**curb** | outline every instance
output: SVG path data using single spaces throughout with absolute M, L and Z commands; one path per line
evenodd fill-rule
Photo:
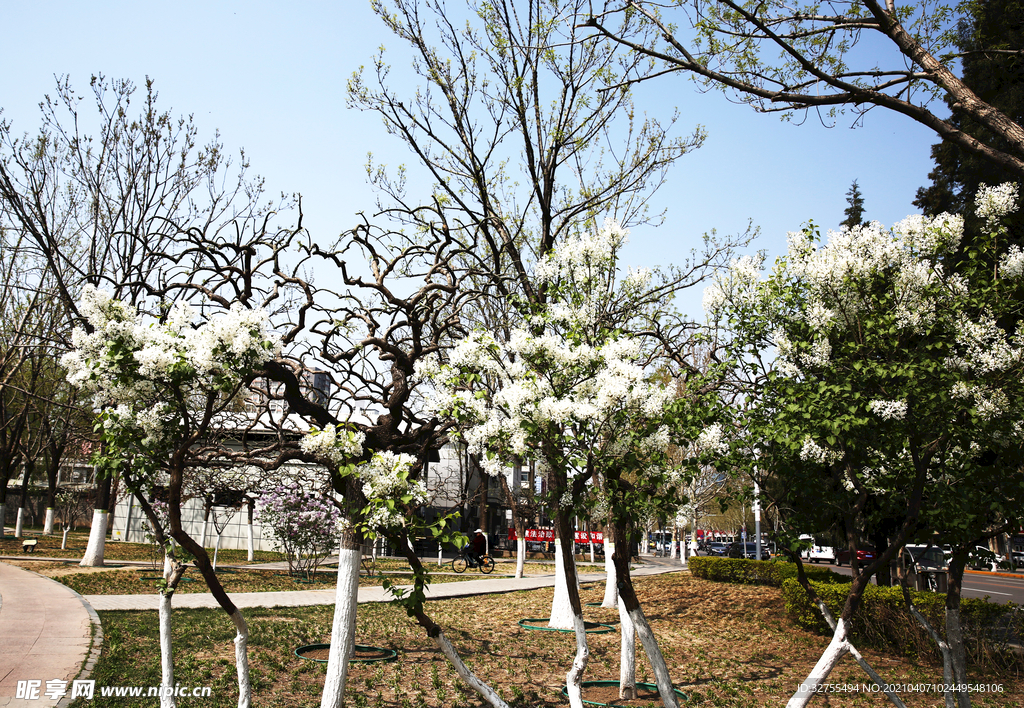
M 1008 577 L 1009 578 L 1024 579 L 1024 573 L 1013 573 L 1006 571 L 989 571 L 969 570 L 965 569 L 964 574 L 966 574 L 985 576 Z
M 89 652 L 84 661 L 82 667 L 74 680 L 86 680 L 91 676 L 100 657 L 102 650 L 104 636 L 101 621 L 96 611 L 88 601 L 80 594 L 72 589 L 67 588 L 80 600 L 90 617 L 93 629 L 92 641 Z M 73 701 L 69 695 L 65 695 L 57 704 L 56 708 L 67 708 Z

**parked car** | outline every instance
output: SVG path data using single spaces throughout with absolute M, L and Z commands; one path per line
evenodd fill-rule
M 857 555 L 858 565 L 862 566 L 866 563 L 872 562 L 876 557 L 876 552 L 874 548 L 870 547 L 866 547 L 857 549 Z M 841 566 L 850 564 L 850 558 L 851 556 L 849 548 L 845 548 L 838 551 L 836 555 L 836 565 Z
M 757 544 L 752 542 L 742 543 L 744 542 L 734 542 L 728 546 L 726 554 L 731 558 L 740 558 L 757 559 Z M 762 544 L 761 553 L 761 560 L 769 560 L 771 556 L 767 544 Z
M 948 560 L 942 549 L 936 546 L 914 545 L 907 545 L 905 549 L 904 563 L 909 567 L 913 564 L 918 571 L 946 571 L 948 568 Z
M 711 556 L 725 556 L 729 545 L 723 542 L 707 542 L 705 547 L 701 552 L 702 555 Z
M 1007 560 L 1004 556 L 994 552 L 989 548 L 981 546 L 975 546 L 970 552 L 968 564 L 972 568 L 984 570 L 996 570 L 1000 564 L 1006 564 Z
M 1024 552 L 1020 551 L 1012 551 L 1011 557 L 1013 565 L 1017 568 L 1024 568 Z
M 810 535 L 805 534 L 800 536 L 800 540 L 810 542 L 810 547 L 802 552 L 802 557 L 804 561 L 808 561 L 816 563 L 821 562 L 834 563 L 836 556 L 834 549 L 830 546 L 821 544 Z

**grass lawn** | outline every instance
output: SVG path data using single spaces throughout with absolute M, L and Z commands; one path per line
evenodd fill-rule
M 32 553 L 24 553 L 21 539 L 0 538 L 0 555 L 24 557 L 27 561 L 36 555 L 60 558 L 71 558 L 82 559 L 88 544 L 88 531 L 69 533 L 67 549 L 61 549 L 62 537 L 60 533 L 50 536 L 43 535 L 37 530 L 26 533 L 26 538 L 38 539 L 38 543 Z M 104 561 L 130 560 L 135 561 L 155 561 L 163 557 L 155 555 L 155 546 L 151 544 L 122 542 L 107 540 L 104 550 Z M 221 549 L 218 554 L 218 564 L 247 564 L 247 551 L 239 549 Z M 284 560 L 284 554 L 271 551 L 255 551 L 255 563 L 263 563 Z M 214 551 L 211 546 L 207 549 L 212 559 Z
M 55 579 L 84 595 L 157 594 L 155 582 L 160 572 L 150 567 L 96 568 L 81 568 L 75 564 L 53 561 L 17 560 L 10 563 Z M 290 577 L 285 570 L 227 569 L 218 576 L 228 593 L 248 592 L 274 592 L 294 590 L 335 588 L 337 580 L 336 569 L 329 568 L 318 571 L 311 581 Z M 373 577 L 361 573 L 360 586 L 381 586 L 386 576 L 401 584 L 412 583 L 411 569 L 403 559 L 378 559 Z M 436 563 L 429 563 L 425 565 L 432 573 L 432 583 L 447 583 L 499 577 L 514 574 L 514 564 L 498 564 L 492 574 L 484 575 L 473 568 L 462 574 L 454 574 L 449 563 L 437 568 Z M 205 593 L 208 589 L 199 572 L 193 568 L 188 571 L 178 587 L 177 593 Z M 554 567 L 549 564 L 531 564 L 526 567 L 530 574 L 554 574 Z
M 689 705 L 735 707 L 783 705 L 829 641 L 798 628 L 786 617 L 778 589 L 715 583 L 678 574 L 637 579 L 638 591 L 664 651 L 676 686 L 690 695 Z M 548 615 L 552 589 L 435 601 L 426 605 L 473 670 L 518 708 L 565 706 L 560 690 L 574 650 L 574 638 L 569 634 L 524 630 L 515 623 L 522 618 Z M 485 705 L 458 678 L 424 633 L 403 611 L 388 605 L 360 605 L 356 643 L 397 649 L 400 660 L 387 664 L 351 665 L 346 705 L 391 708 L 452 707 Z M 255 707 L 318 706 L 326 666 L 293 655 L 297 646 L 328 642 L 333 607 L 247 610 Z M 219 610 L 175 610 L 176 681 L 183 686 L 212 688 L 212 697 L 179 699 L 179 706 L 229 707 L 237 704 L 231 623 Z M 93 677 L 99 686 L 154 686 L 160 681 L 156 612 L 102 612 L 104 650 Z M 901 683 L 940 682 L 942 669 L 930 659 L 911 659 L 865 651 L 865 656 L 887 680 Z M 589 635 L 591 656 L 585 680 L 618 679 L 619 634 Z M 1003 694 L 973 694 L 974 706 L 1016 707 L 1024 704 L 1024 692 L 1019 676 L 976 676 L 972 681 L 1003 685 Z M 813 706 L 887 706 L 884 694 L 847 693 L 817 697 Z M 833 683 L 861 684 L 869 682 L 856 664 L 846 657 L 831 677 Z M 99 698 L 76 702 L 75 707 L 156 705 L 156 699 Z M 938 694 L 905 693 L 907 706 L 940 706 L 943 700 Z M 617 611 L 587 606 L 586 619 L 617 624 Z M 600 601 L 604 588 L 598 584 L 583 587 L 583 602 Z M 639 649 L 638 678 L 653 680 Z

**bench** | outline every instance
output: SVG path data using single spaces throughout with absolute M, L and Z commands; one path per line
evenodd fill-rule
M 23 539 L 22 543 L 23 547 L 23 552 L 33 552 L 38 542 L 38 539 Z

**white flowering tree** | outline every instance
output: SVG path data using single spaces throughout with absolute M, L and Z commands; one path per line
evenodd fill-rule
M 445 360 L 426 359 L 417 372 L 436 386 L 431 408 L 459 423 L 462 437 L 490 475 L 499 475 L 518 460 L 528 456 L 544 462 L 555 523 L 556 585 L 549 626 L 575 630 L 578 651 L 567 677 L 571 705 L 582 706 L 581 683 L 588 653 L 573 555 L 573 520 L 598 479 L 603 490 L 598 494 L 613 520 L 616 570 L 624 602 L 620 604 L 624 626 L 637 627 L 655 672 L 665 705 L 675 705 L 668 672 L 629 580 L 626 526 L 649 502 L 652 489 L 664 490 L 672 475 L 658 464 L 664 461 L 672 427 L 679 424 L 676 398 L 646 370 L 653 352 L 642 339 L 625 334 L 631 325 L 660 305 L 649 271 L 631 271 L 616 284 L 617 253 L 627 234 L 610 219 L 602 229 L 569 238 L 536 264 L 536 286 L 547 297 L 504 342 L 487 332 L 474 332 L 452 349 Z M 631 663 L 631 656 L 624 640 L 625 664 Z
M 92 75 L 87 88 L 73 86 L 68 76 L 56 77 L 54 89 L 41 100 L 38 130 L 6 120 L 0 121 L 0 234 L 17 236 L 19 250 L 28 252 L 52 284 L 42 288 L 43 280 L 35 275 L 26 280 L 38 287 L 38 305 L 49 299 L 61 309 L 50 321 L 51 332 L 39 349 L 52 358 L 52 347 L 71 348 L 68 338 L 73 326 L 90 327 L 76 306 L 85 283 L 105 290 L 118 299 L 141 309 L 155 300 L 178 299 L 182 290 L 201 290 L 211 298 L 226 272 L 237 294 L 252 293 L 253 280 L 244 271 L 256 253 L 239 240 L 220 255 L 212 281 L 198 274 L 208 274 L 220 242 L 231 240 L 241 219 L 265 219 L 272 207 L 265 201 L 262 182 L 248 174 L 249 164 L 243 153 L 235 162 L 215 134 L 207 143 L 190 116 L 178 116 L 160 107 L 152 80 L 139 87 L 131 82 Z M 115 478 L 98 479 L 97 499 L 82 565 L 101 565 Z M 4 455 L 0 455 L 0 475 L 5 474 Z M 0 483 L 0 506 L 6 487 Z
M 1020 280 L 1024 273 L 1024 256 L 1016 246 L 1006 251 L 1002 217 L 1016 208 L 1016 187 L 1005 185 L 979 192 L 976 210 L 987 227 L 963 249 L 963 221 L 959 216 L 911 217 L 887 230 L 877 223 L 832 234 L 824 244 L 811 228 L 790 235 L 789 252 L 762 282 L 759 259 L 742 259 L 705 294 L 705 308 L 732 333 L 728 348 L 746 375 L 748 407 L 736 420 L 743 435 L 757 443 L 754 464 L 774 475 L 792 522 L 813 528 L 827 516 L 842 520 L 855 577 L 840 616 L 831 622 L 835 631 L 831 644 L 789 704 L 804 705 L 844 653 L 855 652 L 846 633 L 871 575 L 888 569 L 901 547 L 916 534 L 938 532 L 954 549 L 946 611 L 946 670 L 949 683 L 966 683 L 959 619 L 959 588 L 969 546 L 1022 516 L 1024 487 L 1019 475 L 1024 341 L 1017 329 Z M 858 567 L 855 548 L 874 525 L 894 522 L 889 546 L 865 567 Z
M 247 657 L 248 629 L 242 613 L 231 601 L 219 581 L 205 549 L 186 533 L 182 525 L 182 491 L 188 467 L 210 461 L 195 457 L 216 422 L 217 415 L 226 409 L 244 384 L 278 351 L 275 339 L 268 333 L 265 313 L 235 305 L 227 311 L 195 325 L 196 314 L 186 302 L 174 303 L 163 322 L 147 322 L 135 309 L 94 288 L 86 287 L 78 307 L 92 330 L 77 329 L 73 336 L 74 349 L 61 359 L 71 383 L 93 394 L 100 421 L 97 425 L 104 445 L 94 459 L 99 474 L 118 473 L 136 496 L 155 531 L 163 527 L 143 492 L 162 477 L 167 481 L 169 534 L 194 559 L 213 595 L 235 625 L 240 708 L 246 708 L 251 702 Z M 162 594 L 161 633 L 169 632 L 170 601 L 181 567 L 165 570 L 165 587 Z M 164 681 L 172 687 L 168 656 L 165 652 Z

